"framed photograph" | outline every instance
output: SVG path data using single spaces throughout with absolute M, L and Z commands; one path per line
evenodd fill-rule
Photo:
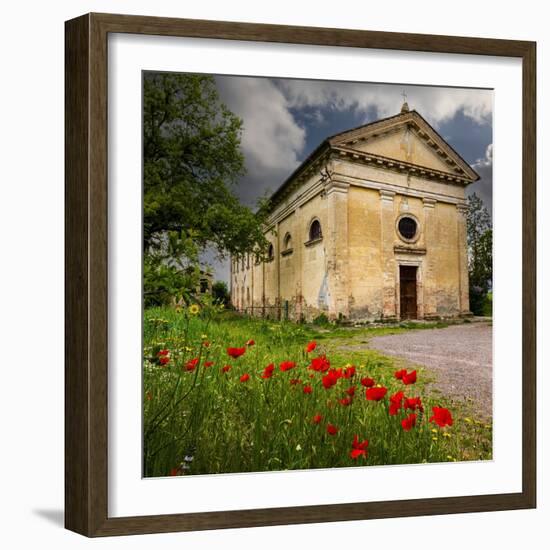
M 535 254 L 536 46 L 533 42 L 88 13 L 66 23 L 66 461 L 66 527 L 87 537 L 532 508 L 536 506 Z

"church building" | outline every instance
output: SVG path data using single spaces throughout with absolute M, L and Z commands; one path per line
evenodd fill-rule
M 329 318 L 352 321 L 392 321 L 408 319 L 435 319 L 469 315 L 468 261 L 466 227 L 466 187 L 480 178 L 472 168 L 417 111 L 410 110 L 405 101 L 400 113 L 326 138 L 273 194 L 266 236 L 270 243 L 267 261 L 256 262 L 253 256 L 231 259 L 231 299 L 235 309 L 254 315 L 310 321 L 323 314 Z

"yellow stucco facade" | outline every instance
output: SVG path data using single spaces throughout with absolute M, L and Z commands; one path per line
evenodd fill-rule
M 231 296 L 233 305 L 239 310 L 255 315 L 311 320 L 323 313 L 329 318 L 362 321 L 444 318 L 469 314 L 465 188 L 479 176 L 416 111 L 409 111 L 405 104 L 400 114 L 327 138 L 272 196 L 272 208 L 266 235 L 272 246 L 269 260 L 256 263 L 252 257 L 231 258 Z

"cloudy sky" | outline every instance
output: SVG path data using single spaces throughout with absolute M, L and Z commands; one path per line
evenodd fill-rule
M 481 175 L 481 180 L 470 186 L 468 192 L 475 192 L 482 197 L 488 209 L 492 209 L 492 121 L 493 93 L 489 90 L 361 83 L 229 76 L 216 76 L 216 83 L 222 101 L 243 120 L 242 150 L 245 156 L 247 172 L 236 187 L 236 193 L 245 204 L 254 207 L 258 198 L 276 189 L 288 176 L 327 136 L 398 113 L 403 102 L 402 93 L 406 94 L 409 107 L 418 111 L 461 155 Z M 227 262 L 213 261 L 208 254 L 207 259 L 214 269 L 216 279 L 228 281 L 229 273 Z

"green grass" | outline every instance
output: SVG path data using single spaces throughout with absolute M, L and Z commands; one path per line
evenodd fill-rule
M 244 318 L 228 312 L 193 316 L 167 308 L 147 309 L 144 316 L 144 472 L 146 476 L 165 476 L 175 469 L 180 473 L 195 474 L 240 472 L 447 461 L 454 460 L 486 459 L 491 457 L 491 426 L 465 417 L 464 408 L 439 397 L 430 397 L 425 392 L 429 374 L 418 368 L 418 382 L 407 387 L 393 376 L 399 362 L 366 347 L 369 337 L 429 327 L 422 323 L 393 327 L 364 327 L 358 328 L 326 327 Z M 395 417 L 388 414 L 389 397 L 398 390 L 404 390 L 407 396 L 422 396 L 425 414 L 419 413 L 416 426 L 409 432 L 402 430 L 401 421 L 406 415 L 402 409 Z M 334 387 L 325 390 L 322 383 L 322 374 L 307 368 L 312 358 L 326 353 L 333 368 L 355 365 L 357 374 L 350 378 L 340 378 Z M 440 428 L 428 421 L 433 405 L 450 406 L 455 422 L 452 427 Z M 360 379 L 368 376 L 389 390 L 382 401 L 367 401 Z M 369 440 L 368 456 L 353 460 L 350 456 L 354 435 Z M 227 347 L 243 347 L 250 338 L 255 341 L 240 358 L 233 359 L 227 355 Z M 340 403 L 350 386 L 356 386 L 353 402 L 346 407 Z M 161 367 L 157 353 L 164 348 L 170 350 L 170 361 Z M 276 365 L 273 376 L 267 380 L 260 376 L 269 363 Z M 279 370 L 280 362 L 295 361 L 297 366 L 286 372 Z M 305 354 L 305 345 L 314 339 L 319 345 L 313 353 Z M 337 435 L 327 434 L 328 422 L 338 427 Z M 191 371 L 185 367 L 193 359 L 198 359 L 198 365 Z M 323 420 L 317 425 L 311 421 L 319 413 Z M 305 394 L 303 388 L 310 385 L 313 393 Z M 246 382 L 239 381 L 243 374 L 251 376 Z M 221 371 L 224 364 L 231 367 L 228 372 Z

